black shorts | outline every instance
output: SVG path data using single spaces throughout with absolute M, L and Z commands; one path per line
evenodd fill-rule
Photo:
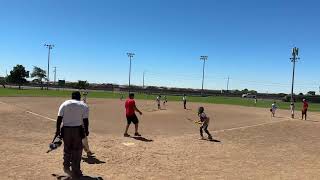
M 130 123 L 137 124 L 139 123 L 139 121 L 136 115 L 135 114 L 131 116 L 127 116 L 127 124 L 132 124 Z
M 309 110 L 306 109 L 304 110 L 302 110 L 302 114 L 304 115 L 308 113 L 306 112 Z

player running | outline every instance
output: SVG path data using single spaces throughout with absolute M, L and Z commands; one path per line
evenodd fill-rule
M 86 103 L 87 103 L 87 97 L 89 92 L 86 90 L 82 93 L 83 95 L 83 102 Z
M 210 140 L 212 140 L 213 139 L 211 134 L 209 133 L 208 128 L 210 118 L 206 116 L 206 114 L 204 112 L 204 107 L 199 107 L 198 111 L 198 115 L 200 119 L 199 123 L 201 124 L 200 131 L 200 135 L 202 140 L 206 138 L 203 137 L 203 130 L 207 133 L 209 141 Z
M 271 112 L 272 117 L 275 117 L 275 114 L 278 107 L 277 106 L 275 100 L 274 102 L 271 106 L 270 112 Z
M 167 102 L 167 98 L 168 97 L 164 96 L 163 104 L 165 107 L 165 105 L 168 101 Z
M 183 94 L 183 99 L 184 109 L 186 109 L 187 100 L 186 95 L 187 94 Z
M 303 99 L 302 115 L 302 121 L 305 116 L 305 121 L 307 118 L 308 104 L 306 100 L 307 99 Z
M 95 154 L 90 150 L 89 146 L 88 137 L 86 136 L 82 139 L 83 149 L 87 154 L 87 156 L 91 156 Z M 82 93 L 83 95 L 83 101 L 86 105 L 87 103 L 87 97 L 89 92 L 86 90 Z M 83 126 L 84 128 L 84 124 L 83 122 Z
M 294 119 L 294 115 L 295 107 L 294 102 L 291 102 L 290 106 L 291 114 L 291 118 Z
M 136 110 L 141 116 L 142 114 L 142 113 L 136 106 L 134 98 L 134 93 L 130 93 L 128 98 L 125 103 L 126 115 L 127 121 L 127 125 L 125 130 L 124 137 L 130 137 L 129 133 L 128 135 L 128 130 L 131 123 L 133 123 L 135 126 L 135 132 L 134 136 L 141 136 L 138 132 L 138 127 L 139 121 L 135 113 Z
M 161 108 L 161 104 L 160 106 L 161 102 L 161 95 L 159 95 L 159 97 L 158 95 L 156 99 L 158 110 L 162 109 Z

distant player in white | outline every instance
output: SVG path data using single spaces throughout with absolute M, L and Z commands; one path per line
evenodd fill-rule
M 86 103 L 87 103 L 87 96 L 89 92 L 88 91 L 84 91 L 83 94 L 83 102 Z
M 89 145 L 88 139 L 87 136 L 86 137 L 82 139 L 83 147 L 84 150 L 87 154 L 87 156 L 92 156 L 94 153 L 90 150 Z M 86 105 L 87 103 L 87 96 L 89 92 L 88 91 L 84 91 L 83 94 L 83 101 Z
M 278 107 L 277 106 L 275 100 L 274 102 L 271 106 L 270 113 L 271 111 L 272 117 L 275 117 L 275 114 Z
M 293 102 L 291 102 L 290 106 L 291 114 L 291 118 L 294 118 L 294 114 L 295 106 Z
M 164 96 L 164 97 L 163 103 L 164 107 L 167 102 L 167 98 L 168 97 Z
M 183 96 L 183 101 L 184 109 L 186 109 L 187 99 L 185 93 Z
M 161 104 L 160 106 L 161 100 L 161 95 L 159 95 L 159 97 L 158 95 L 156 99 L 158 110 L 162 109 L 161 108 Z

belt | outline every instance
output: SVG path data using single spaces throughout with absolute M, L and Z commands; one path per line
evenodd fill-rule
M 65 128 L 82 128 L 82 126 L 62 126 Z

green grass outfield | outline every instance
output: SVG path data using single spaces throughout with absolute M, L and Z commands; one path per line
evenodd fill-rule
M 63 90 L 51 90 L 29 89 L 21 90 L 9 88 L 0 88 L 0 97 L 17 97 L 22 96 L 37 97 L 70 97 L 71 91 Z M 207 103 L 220 104 L 238 105 L 242 106 L 255 107 L 254 100 L 252 99 L 247 99 L 235 97 L 187 97 L 187 101 L 192 102 Z M 88 98 L 120 98 L 121 94 L 120 93 L 116 93 L 104 91 L 89 92 Z M 262 100 L 258 99 L 258 103 L 257 103 L 256 107 L 266 108 L 270 108 L 273 101 L 271 100 Z M 136 99 L 144 99 L 155 100 L 156 96 L 152 95 L 140 94 L 136 93 Z M 277 101 L 278 107 L 281 109 L 289 109 L 290 103 L 286 102 Z M 309 104 L 309 111 L 320 111 L 320 104 Z M 167 96 L 168 101 L 182 101 L 182 96 Z M 300 110 L 303 104 L 300 103 L 296 103 L 296 110 Z M 124 97 L 127 95 L 123 93 Z

